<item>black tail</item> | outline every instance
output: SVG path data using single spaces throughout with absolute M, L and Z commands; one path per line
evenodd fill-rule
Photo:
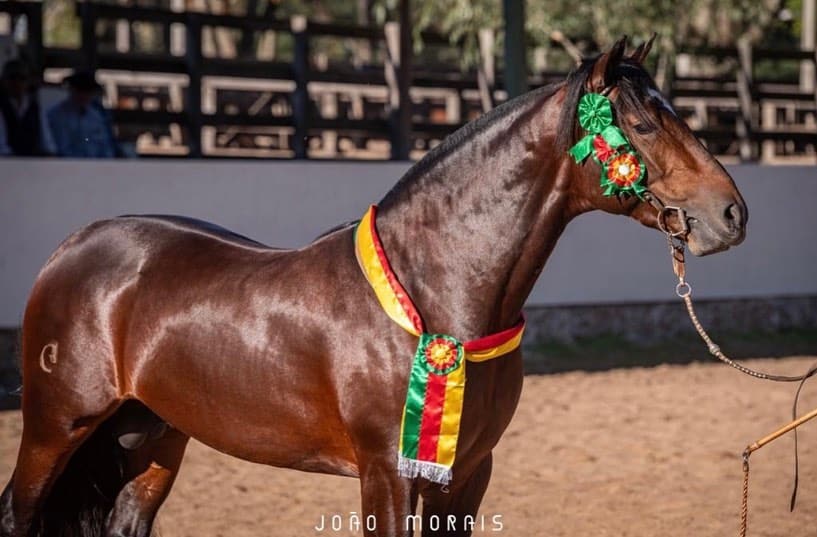
M 114 505 L 115 499 L 124 485 L 124 450 L 118 445 L 111 431 L 111 424 L 110 420 L 98 428 L 73 455 L 67 466 L 55 484 L 32 530 L 33 537 L 103 537 L 106 520 Z

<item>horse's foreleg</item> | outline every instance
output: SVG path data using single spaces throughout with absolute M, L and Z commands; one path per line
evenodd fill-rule
M 410 515 L 413 515 L 417 502 L 418 494 L 409 480 L 398 477 L 396 456 L 390 452 L 387 456 L 383 455 L 360 457 L 359 463 L 361 487 L 362 507 L 361 519 L 366 537 L 399 537 L 412 535 Z
M 474 528 L 482 528 L 481 524 L 475 518 L 490 479 L 492 464 L 492 457 L 489 453 L 485 458 L 480 461 L 475 469 L 468 478 L 463 481 L 454 483 L 448 487 L 441 487 L 437 485 L 431 485 L 423 491 L 423 501 L 422 536 L 466 537 L 471 535 Z
M 106 536 L 111 537 L 149 537 L 156 514 L 169 492 L 177 475 L 189 437 L 175 429 L 169 429 L 159 438 L 150 440 L 139 448 L 128 452 L 126 459 L 126 475 L 128 480 L 118 495 L 106 527 Z

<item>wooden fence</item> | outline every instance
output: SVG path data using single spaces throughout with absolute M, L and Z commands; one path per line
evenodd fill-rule
M 140 154 L 181 154 L 210 157 L 223 156 L 305 158 L 380 158 L 403 159 L 420 154 L 454 130 L 506 97 L 501 74 L 495 73 L 493 35 L 489 32 L 480 33 L 481 67 L 465 74 L 453 66 L 443 69 L 419 63 L 401 42 L 399 26 L 391 22 L 382 27 L 317 23 L 298 16 L 290 20 L 176 11 L 85 2 L 76 5 L 81 22 L 81 46 L 77 49 L 44 47 L 42 4 L 38 2 L 0 1 L 0 12 L 27 19 L 27 37 L 22 49 L 40 73 L 61 73 L 70 68 L 97 69 L 108 92 L 108 101 L 121 138 L 139 142 Z M 748 160 L 776 161 L 782 157 L 817 159 L 817 90 L 759 80 L 752 75 L 755 62 L 766 58 L 817 62 L 814 50 L 753 49 L 743 43 L 740 47 L 685 51 L 698 57 L 734 58 L 734 75 L 713 77 L 676 76 L 669 98 L 698 135 L 716 154 Z M 217 28 L 241 32 L 274 32 L 291 40 L 291 55 L 288 59 L 222 58 L 205 54 L 203 35 Z M 100 45 L 99 24 L 130 24 L 149 23 L 162 28 L 164 51 L 144 54 Z M 382 50 L 382 62 L 358 65 L 317 62 L 311 46 L 317 39 L 360 40 Z M 542 71 L 529 78 L 530 88 L 561 78 L 566 73 Z M 425 46 L 455 47 L 443 36 L 425 32 L 422 36 Z

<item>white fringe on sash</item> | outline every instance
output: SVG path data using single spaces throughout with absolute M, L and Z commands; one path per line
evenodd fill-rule
M 426 461 L 421 461 L 404 457 L 398 453 L 398 473 L 401 477 L 412 478 L 421 477 L 433 482 L 443 484 L 449 484 L 452 478 L 452 473 L 451 468 L 437 463 Z

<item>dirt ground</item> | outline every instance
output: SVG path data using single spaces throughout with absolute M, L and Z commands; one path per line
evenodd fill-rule
M 474 535 L 492 533 L 491 517 L 501 514 L 502 534 L 513 536 L 729 536 L 737 534 L 741 484 L 740 452 L 748 444 L 788 421 L 794 386 L 752 380 L 722 365 L 696 363 L 591 373 L 579 372 L 527 377 L 519 410 L 495 453 L 493 478 L 481 510 L 487 529 Z M 175 489 L 160 513 L 158 524 L 162 537 L 213 537 L 343 535 L 348 533 L 314 530 L 321 517 L 360 511 L 356 480 L 258 466 L 230 458 L 194 442 L 190 446 Z M 800 429 L 801 466 L 799 502 L 794 514 L 787 509 L 793 473 L 792 436 L 785 437 L 752 455 L 749 536 L 817 536 L 817 420 Z M 19 412 L 0 413 L 0 480 L 9 478 L 18 444 L 21 424 Z M 795 357 L 778 360 L 752 360 L 752 367 L 795 373 L 803 372 L 815 358 Z M 807 386 L 800 407 L 803 413 L 817 406 L 817 386 Z

